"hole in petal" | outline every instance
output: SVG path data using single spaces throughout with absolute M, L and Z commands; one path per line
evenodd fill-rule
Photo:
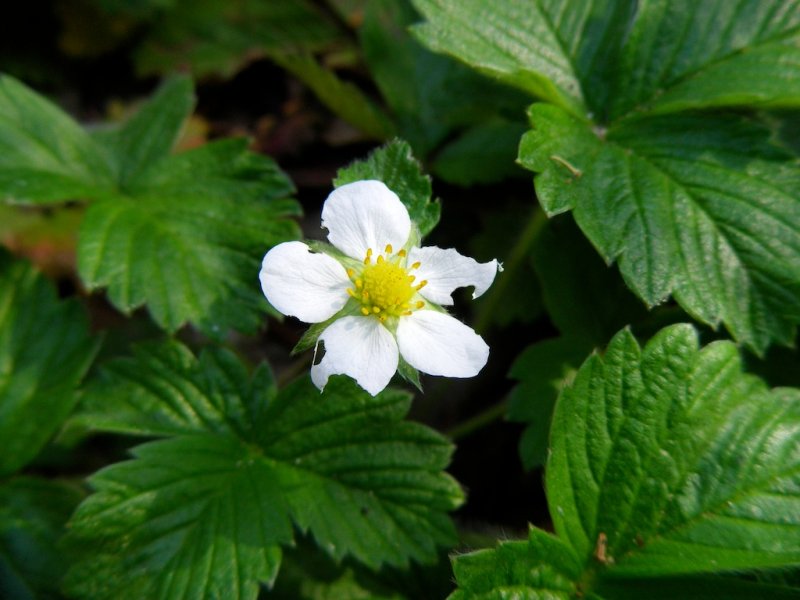
M 318 340 L 315 348 L 312 363 L 315 366 L 320 364 L 323 359 L 325 355 L 325 348 L 323 340 Z

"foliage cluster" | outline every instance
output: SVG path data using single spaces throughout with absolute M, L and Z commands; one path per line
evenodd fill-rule
M 91 62 L 110 52 L 124 57 L 134 79 L 161 76 L 164 82 L 127 117 L 88 124 L 36 89 L 58 79 L 58 62 L 33 53 L 0 58 L 0 242 L 0 347 L 0 595 L 4 598 L 442 598 L 465 599 L 799 598 L 800 577 L 800 355 L 795 348 L 800 310 L 800 6 L 795 0 L 406 0 L 366 1 L 84 0 L 58 3 L 61 60 Z M 264 300 L 256 279 L 262 255 L 280 242 L 320 235 L 301 229 L 301 216 L 319 209 L 306 190 L 255 144 L 226 133 L 188 145 L 185 133 L 195 114 L 195 89 L 237 76 L 256 62 L 270 61 L 272 74 L 303 88 L 351 138 L 326 186 L 377 178 L 396 191 L 423 235 L 505 262 L 505 270 L 471 313 L 460 313 L 494 348 L 484 375 L 472 382 L 421 380 L 424 394 L 398 384 L 373 398 L 344 376 L 334 377 L 321 395 L 308 379 L 308 353 L 289 363 L 290 350 L 310 346 Z M 489 441 L 497 416 L 518 423 L 519 453 L 487 466 L 543 478 L 547 515 L 518 535 L 485 534 L 488 526 L 517 527 L 503 520 L 503 503 L 480 525 L 451 515 L 482 493 L 480 480 L 465 490 L 447 470 L 455 452 Z M 68 267 L 55 274 L 40 250 L 57 246 L 65 228 L 76 235 Z M 430 404 L 444 402 L 457 417 L 443 424 Z

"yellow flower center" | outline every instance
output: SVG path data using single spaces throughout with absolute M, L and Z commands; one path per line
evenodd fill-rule
M 374 316 L 383 322 L 390 317 L 397 317 L 410 315 L 412 311 L 423 307 L 425 303 L 420 300 L 412 302 L 414 295 L 427 284 L 427 280 L 415 283 L 416 277 L 410 272 L 419 268 L 420 263 L 416 262 L 409 267 L 405 265 L 406 252 L 402 249 L 394 255 L 392 245 L 386 245 L 384 255 L 378 255 L 376 261 L 372 262 L 373 250 L 368 248 L 364 261 L 364 268 L 358 273 L 353 269 L 348 269 L 348 275 L 355 286 L 347 290 L 349 295 L 361 304 L 361 313 L 365 316 Z

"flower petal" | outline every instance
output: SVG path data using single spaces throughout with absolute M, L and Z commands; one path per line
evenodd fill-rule
M 348 316 L 335 321 L 323 331 L 318 339 L 324 342 L 325 353 L 321 361 L 310 369 L 313 383 L 322 391 L 330 376 L 336 374 L 344 374 L 354 378 L 361 387 L 374 396 L 385 388 L 396 371 L 398 364 L 398 348 L 393 336 L 377 319 L 370 317 Z
M 344 185 L 334 190 L 325 201 L 322 212 L 322 227 L 328 229 L 328 239 L 337 248 L 350 257 L 360 260 L 364 259 L 367 249 L 371 248 L 375 254 L 382 253 L 386 245 L 390 244 L 397 250 L 405 245 L 411 230 L 411 223 L 407 210 L 398 197 L 382 182 L 374 180 L 364 180 Z
M 474 286 L 473 299 L 479 297 L 491 286 L 496 274 L 501 269 L 497 259 L 486 263 L 479 263 L 473 259 L 462 255 L 453 249 L 443 249 L 436 247 L 425 247 L 421 248 L 412 248 L 408 256 L 408 264 L 421 263 L 419 268 L 413 272 L 417 282 L 427 281 L 427 285 L 418 292 L 425 298 L 439 305 L 453 305 L 452 292 L 459 287 Z
M 273 247 L 264 257 L 259 277 L 264 294 L 275 309 L 288 316 L 294 316 L 307 323 L 315 323 L 325 321 L 342 309 L 348 300 L 347 289 L 350 284 L 345 268 L 332 257 L 319 253 L 312 253 L 306 244 L 299 242 L 286 242 Z
M 397 330 L 397 341 L 401 355 L 413 367 L 428 374 L 455 377 L 471 377 L 477 374 L 488 361 L 489 348 L 482 338 L 470 328 L 451 316 L 444 313 L 428 310 L 420 310 L 400 319 Z

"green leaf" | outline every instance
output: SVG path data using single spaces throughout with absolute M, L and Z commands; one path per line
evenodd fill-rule
M 547 471 L 549 501 L 556 529 L 582 557 L 592 556 L 601 532 L 607 537 L 606 555 L 614 562 L 614 575 L 658 575 L 780 566 L 800 560 L 800 499 L 799 490 L 800 392 L 789 388 L 768 389 L 758 378 L 741 374 L 737 349 L 729 342 L 716 342 L 699 351 L 695 331 L 687 325 L 664 328 L 642 351 L 627 330 L 615 336 L 604 355 L 592 357 L 582 366 L 573 383 L 559 399 L 553 421 L 552 452 Z
M 20 469 L 33 459 L 61 426 L 77 402 L 75 388 L 89 367 L 99 347 L 99 340 L 89 335 L 87 316 L 77 301 L 58 301 L 54 286 L 26 263 L 12 259 L 8 253 L 0 251 L 0 437 L 3 441 L 3 451 L 0 455 L 0 476 L 11 474 Z
M 0 90 L 8 89 L 15 102 L 28 107 L 7 122 L 0 118 L 0 141 L 19 142 L 20 151 L 8 158 L 13 168 L 3 171 L 4 157 L 0 156 L 0 194 L 14 195 L 17 183 L 24 185 L 26 175 L 18 170 L 30 167 L 38 183 L 31 200 L 62 202 L 72 199 L 79 189 L 81 198 L 92 200 L 81 225 L 78 247 L 78 270 L 87 288 L 108 287 L 109 300 L 125 313 L 146 304 L 155 322 L 171 332 L 190 321 L 213 337 L 220 337 L 231 328 L 252 332 L 260 326 L 267 304 L 253 279 L 264 253 L 272 246 L 300 235 L 299 227 L 286 217 L 299 215 L 299 204 L 285 198 L 295 191 L 292 184 L 271 159 L 248 151 L 244 139 L 227 139 L 174 155 L 169 153 L 193 104 L 190 81 L 179 77 L 166 82 L 140 111 L 119 127 L 98 131 L 92 139 L 63 113 L 14 80 L 4 77 Z M 65 166 L 45 166 L 54 170 L 83 170 L 110 181 L 82 178 L 80 189 L 59 176 L 41 175 L 40 158 L 27 148 L 55 148 Z M 104 167 L 93 166 L 84 154 L 104 157 Z M 3 192 L 3 172 L 15 183 Z M 62 132 L 60 146 L 46 135 Z M 20 129 L 33 140 L 26 147 Z
M 524 136 L 519 153 L 525 166 L 537 172 L 536 189 L 543 206 L 551 215 L 571 209 L 577 223 L 608 262 L 617 260 L 627 285 L 650 305 L 659 304 L 671 293 L 684 309 L 698 319 L 715 327 L 721 320 L 734 337 L 761 353 L 773 339 L 788 344 L 793 338 L 800 311 L 800 203 L 796 190 L 800 175 L 790 157 L 771 144 L 768 129 L 737 116 L 691 116 L 655 117 L 612 127 L 600 138 L 575 119 L 554 107 L 537 104 L 529 112 L 536 129 Z
M 509 377 L 519 382 L 512 391 L 509 398 L 508 420 L 528 423 L 520 441 L 520 454 L 524 468 L 529 469 L 544 465 L 547 455 L 550 426 L 556 399 L 562 388 L 570 383 L 579 365 L 592 349 L 590 344 L 583 338 L 565 336 L 535 343 L 527 347 L 515 360 L 509 373 Z
M 219 351 L 203 353 L 198 359 L 184 346 L 175 341 L 134 345 L 132 357 L 115 359 L 104 364 L 83 391 L 79 409 L 71 421 L 96 430 L 147 436 L 166 436 L 210 431 L 248 437 L 259 413 L 275 398 L 277 391 L 272 374 L 266 366 L 259 368 L 251 378 L 246 369 L 231 353 Z M 247 424 L 248 429 L 239 429 Z
M 467 130 L 455 140 L 445 146 L 436 155 L 431 169 L 435 174 L 449 182 L 465 186 L 498 181 L 508 177 L 517 176 L 524 172 L 515 163 L 519 139 L 526 128 L 523 124 L 497 119 L 475 126 Z
M 175 598 L 256 598 L 260 582 L 270 584 L 277 573 L 281 556 L 279 544 L 291 542 L 292 532 L 283 498 L 272 482 L 276 477 L 269 464 L 259 459 L 258 453 L 231 436 L 198 433 L 141 445 L 133 451 L 135 460 L 108 467 L 89 480 L 97 491 L 80 505 L 70 523 L 72 541 L 85 555 L 67 574 L 66 584 L 72 593 L 91 598 L 133 598 L 152 597 Z
M 577 114 L 585 114 L 593 99 L 602 100 L 608 95 L 606 78 L 614 57 L 613 49 L 603 46 L 619 43 L 635 4 L 629 0 L 593 0 L 569 3 L 553 0 L 537 0 L 528 2 L 500 1 L 489 5 L 479 0 L 414 0 L 414 4 L 427 20 L 414 28 L 417 37 L 431 49 L 454 56 L 481 71 Z M 590 90 L 581 86 L 588 81 L 598 85 Z M 598 59 L 608 61 L 598 65 Z
M 453 558 L 453 570 L 460 588 L 448 598 L 455 600 L 506 598 L 519 598 L 527 600 L 568 600 L 575 597 L 576 587 L 574 581 L 579 577 L 581 570 L 580 562 L 571 549 L 558 539 L 540 530 L 531 528 L 528 541 L 503 542 L 491 550 L 482 550 Z
M 722 322 L 735 338 L 761 354 L 771 342 L 790 343 L 800 319 L 800 169 L 793 157 L 777 149 L 769 129 L 743 114 L 698 114 L 700 108 L 800 107 L 800 7 L 792 0 L 638 2 L 619 0 L 496 2 L 490 8 L 477 1 L 419 0 L 417 4 L 428 20 L 416 32 L 431 48 L 454 55 L 479 70 L 487 70 L 551 103 L 530 108 L 532 131 L 524 136 L 518 157 L 522 165 L 534 172 L 537 197 L 550 216 L 573 209 L 576 222 L 607 262 L 617 260 L 627 285 L 651 307 L 672 296 L 693 317 L 714 327 Z
M 81 226 L 78 253 L 79 273 L 89 288 L 108 287 L 109 299 L 125 313 L 145 304 L 158 324 L 172 332 L 190 320 L 212 335 L 221 336 L 230 326 L 247 332 L 258 328 L 266 304 L 252 279 L 258 272 L 261 256 L 270 246 L 299 236 L 297 225 L 285 218 L 299 213 L 296 202 L 280 199 L 292 190 L 290 183 L 270 159 L 247 152 L 245 140 L 232 139 L 209 144 L 159 161 L 133 183 L 128 197 L 116 197 L 92 203 Z
M 100 190 L 107 191 L 114 186 L 112 169 L 107 159 L 85 131 L 53 104 L 10 76 L 0 74 L 0 199 L 28 203 L 61 201 L 71 199 L 82 199 Z
M 768 389 L 760 379 L 743 373 L 736 347 L 731 342 L 715 342 L 699 349 L 696 331 L 690 325 L 676 325 L 663 329 L 642 349 L 627 329 L 615 335 L 604 354 L 590 356 L 558 398 L 551 428 L 551 446 L 545 474 L 549 508 L 557 538 L 549 542 L 556 547 L 533 551 L 520 541 L 457 559 L 470 569 L 456 572 L 462 598 L 493 598 L 512 588 L 520 597 L 545 598 L 543 589 L 599 599 L 729 597 L 733 598 L 796 597 L 800 589 L 729 572 L 757 569 L 780 569 L 796 565 L 800 559 L 800 390 L 788 388 Z M 555 570 L 565 578 L 555 585 L 551 574 Z M 538 538 L 548 535 L 535 529 Z
M 191 81 L 188 77 L 175 77 L 160 87 L 149 101 L 120 127 L 101 132 L 96 136 L 108 150 L 116 163 L 116 177 L 119 187 L 125 190 L 134 183 L 139 175 L 154 163 L 169 155 L 176 142 L 186 120 L 190 115 L 194 106 L 194 98 Z
M 586 340 L 585 346 L 604 345 L 625 324 L 636 323 L 647 315 L 645 307 L 626 287 L 621 277 L 598 257 L 596 252 L 581 234 L 569 216 L 550 219 L 537 237 L 532 249 L 532 263 L 541 286 L 543 301 L 553 322 L 563 335 Z
M 652 105 L 654 112 L 671 112 L 695 108 L 738 106 L 754 106 L 797 107 L 800 102 L 800 48 L 797 44 L 800 34 L 800 6 L 793 0 L 747 0 L 733 3 L 722 0 L 701 3 L 681 0 L 673 2 L 642 2 L 628 34 L 624 51 L 617 69 L 610 105 L 612 117 L 620 116 L 639 107 Z
M 102 372 L 100 382 L 87 388 L 79 421 L 96 429 L 173 437 L 136 447 L 133 460 L 106 468 L 90 480 L 97 492 L 81 505 L 72 521 L 72 541 L 84 557 L 67 578 L 72 592 L 92 597 L 256 597 L 258 581 L 270 585 L 279 569 L 281 546 L 293 542 L 292 525 L 311 535 L 322 550 L 338 561 L 349 555 L 371 568 L 434 560 L 437 548 L 454 543 L 454 529 L 446 513 L 459 505 L 463 497 L 457 483 L 442 472 L 453 449 L 442 436 L 420 425 L 401 421 L 411 404 L 408 394 L 387 391 L 373 399 L 344 377 L 332 379 L 322 394 L 304 378 L 277 394 L 269 372 L 261 368 L 250 381 L 235 356 L 220 350 L 207 350 L 198 360 L 176 342 L 141 347 L 135 358 L 113 361 Z
M 627 579 L 618 581 L 610 580 L 601 582 L 598 587 L 598 596 L 615 600 L 638 600 L 644 597 L 654 600 L 673 600 L 677 598 L 684 600 L 706 600 L 710 598 L 724 598 L 728 600 L 759 600 L 767 598 L 777 600 L 794 600 L 800 595 L 800 588 L 783 585 L 752 581 L 730 576 L 707 575 L 683 576 L 635 580 Z
M 238 0 L 222 3 L 212 0 L 175 0 L 170 7 L 155 16 L 146 38 L 134 55 L 136 66 L 140 74 L 162 74 L 188 68 L 198 77 L 214 74 L 231 77 L 246 62 L 261 52 L 312 51 L 324 48 L 339 40 L 341 35 L 338 29 L 313 3 L 306 0 L 295 0 L 291 2 L 261 2 L 257 0 Z
M 407 0 L 384 0 L 380 2 L 367 2 L 363 8 L 363 22 L 358 31 L 360 45 L 369 70 L 386 103 L 393 112 L 399 137 L 408 141 L 419 158 L 425 160 L 460 129 L 492 122 L 497 119 L 518 120 L 522 109 L 527 103 L 526 95 L 516 90 L 497 83 L 472 71 L 453 59 L 432 53 L 410 35 L 407 28 L 420 18 Z M 502 153 L 506 153 L 512 162 L 519 137 L 513 140 L 495 139 L 492 144 Z M 479 172 L 487 172 L 484 164 Z
M 276 53 L 270 55 L 273 61 L 305 83 L 327 107 L 344 120 L 357 128 L 366 135 L 380 141 L 392 136 L 395 128 L 389 118 L 356 86 L 340 79 L 333 71 L 323 68 L 310 53 Z
M 423 174 L 421 166 L 413 157 L 410 146 L 406 142 L 399 140 L 394 140 L 372 152 L 366 160 L 358 161 L 338 171 L 334 183 L 335 188 L 358 180 L 374 179 L 382 181 L 397 194 L 408 210 L 411 218 L 416 224 L 423 236 L 429 233 L 438 223 L 441 207 L 438 201 L 431 201 L 432 191 L 430 177 Z
M 29 477 L 19 477 L 0 483 L 0 595 L 8 600 L 60 599 L 59 588 L 60 580 L 66 569 L 64 558 L 57 550 L 57 544 L 63 533 L 65 523 L 82 497 L 80 490 L 64 483 Z

